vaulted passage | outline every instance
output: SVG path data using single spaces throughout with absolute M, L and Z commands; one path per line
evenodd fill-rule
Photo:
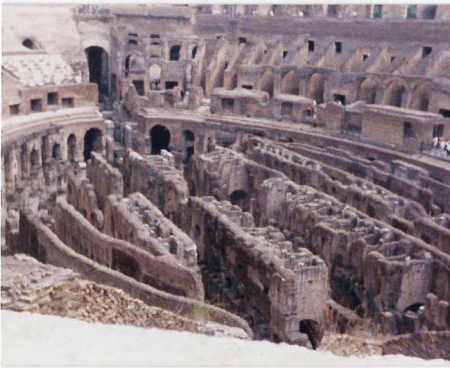
M 91 153 L 92 151 L 101 152 L 102 150 L 102 133 L 99 129 L 93 128 L 87 131 L 84 137 L 84 160 L 86 161 L 90 159 L 91 157 Z
M 98 84 L 99 98 L 99 102 L 103 102 L 105 97 L 109 96 L 109 89 L 108 80 L 109 68 L 108 55 L 106 51 L 102 48 L 97 46 L 92 46 L 85 49 L 88 60 L 89 74 L 89 82 Z
M 170 151 L 169 146 L 171 137 L 170 132 L 167 128 L 161 125 L 155 125 L 150 131 L 150 137 L 151 143 L 150 150 L 151 154 L 160 154 L 162 149 Z

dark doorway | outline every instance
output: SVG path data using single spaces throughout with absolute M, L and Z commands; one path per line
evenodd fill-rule
M 92 151 L 101 152 L 102 150 L 102 133 L 99 129 L 95 128 L 92 128 L 87 131 L 84 137 L 84 160 L 86 161 L 90 159 Z
M 237 205 L 244 209 L 244 204 L 247 199 L 248 195 L 244 190 L 234 190 L 230 195 L 230 200 L 233 205 Z
M 185 156 L 184 159 L 184 163 L 188 163 L 190 159 L 194 153 L 194 151 L 195 137 L 193 132 L 188 130 L 183 131 L 184 151 Z
M 140 271 L 139 270 L 139 266 L 134 258 L 129 255 L 128 254 L 117 249 L 113 248 L 112 253 L 112 269 L 117 270 L 126 275 L 135 279 L 137 279 L 139 275 Z
M 61 152 L 60 145 L 56 143 L 53 145 L 52 152 L 52 158 L 56 160 L 62 159 L 61 158 Z
M 307 334 L 313 349 L 315 350 L 319 345 L 321 338 L 320 330 L 319 325 L 316 321 L 312 320 L 301 320 L 299 324 L 299 331 L 302 333 Z
M 403 95 L 405 91 L 405 87 L 403 86 L 397 86 L 399 87 L 395 87 L 392 93 L 391 98 L 390 104 L 393 106 L 401 107 L 402 105 Z
M 144 94 L 144 81 L 142 80 L 133 80 L 133 84 L 137 92 L 140 96 L 143 96 Z
M 178 45 L 173 45 L 170 50 L 170 59 L 171 61 L 175 61 L 179 60 L 180 52 L 180 46 Z
M 74 160 L 75 162 L 76 154 L 76 136 L 73 134 L 72 134 L 68 137 L 67 144 L 68 160 L 73 162 Z
M 337 94 L 335 94 L 334 97 L 335 102 L 340 103 L 343 105 L 347 104 L 346 103 L 346 99 L 345 95 Z
M 88 59 L 89 73 L 89 82 L 98 84 L 99 98 L 99 102 L 103 102 L 108 95 L 109 88 L 108 84 L 109 70 L 108 55 L 106 51 L 102 48 L 97 46 L 90 46 L 85 51 Z
M 178 82 L 174 81 L 166 81 L 165 84 L 165 89 L 172 89 L 178 86 Z
M 169 151 L 170 138 L 171 138 L 169 130 L 165 127 L 161 125 L 156 125 L 150 130 L 151 144 L 151 154 L 160 154 L 162 149 Z
M 440 109 L 439 112 L 439 114 L 443 116 L 445 118 L 450 118 L 450 110 L 448 109 Z

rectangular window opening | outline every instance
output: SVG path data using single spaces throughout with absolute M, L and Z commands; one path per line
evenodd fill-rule
M 42 99 L 32 99 L 30 102 L 31 111 L 36 112 L 41 112 L 42 110 Z
M 283 53 L 283 59 L 285 59 L 288 55 L 288 51 L 286 50 L 284 50 Z
M 373 17 L 376 18 L 382 18 L 382 5 L 374 5 Z
M 166 81 L 165 84 L 165 89 L 172 89 L 178 86 L 178 82 L 174 81 Z
M 239 37 L 239 44 L 245 43 L 243 44 L 247 43 L 247 39 L 244 37 Z
M 417 5 L 408 5 L 407 12 L 407 19 L 416 19 L 417 17 Z
M 314 52 L 315 46 L 315 42 L 312 40 L 308 40 L 308 52 Z
M 367 54 L 363 54 L 362 60 L 365 61 L 368 59 L 369 55 Z
M 342 42 L 335 42 L 335 49 L 336 53 L 341 53 L 342 51 Z
M 71 108 L 69 107 L 74 107 L 74 98 L 72 97 L 68 97 L 66 98 L 62 98 L 61 103 L 62 101 L 62 106 L 64 107 Z
M 414 130 L 411 123 L 409 122 L 404 122 L 403 125 L 403 134 L 404 138 L 414 138 L 415 136 Z
M 18 115 L 20 112 L 20 104 L 14 104 L 9 106 L 9 112 L 11 116 L 16 115 Z
M 253 86 L 251 85 L 242 85 L 242 88 L 250 90 L 254 89 L 253 88 Z
M 160 37 L 160 35 L 158 34 L 152 34 L 151 33 L 150 38 L 155 39 L 155 38 L 159 39 Z
M 49 92 L 47 96 L 47 104 L 50 105 L 57 105 L 58 103 L 58 94 L 55 92 Z
M 222 110 L 225 112 L 232 113 L 233 111 L 234 105 L 234 101 L 233 99 L 229 99 L 226 98 L 222 99 Z

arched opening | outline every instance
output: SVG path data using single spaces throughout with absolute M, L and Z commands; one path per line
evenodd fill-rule
M 67 144 L 68 160 L 72 162 L 75 161 L 76 155 L 76 136 L 73 134 L 72 134 L 68 137 Z
M 368 104 L 375 104 L 376 102 L 376 98 L 377 82 L 374 80 L 369 78 L 364 80 L 360 87 L 359 100 L 365 101 Z
M 318 104 L 323 103 L 324 101 L 324 92 L 325 80 L 324 76 L 318 73 L 314 74 L 313 74 L 310 80 L 309 87 L 309 92 L 310 98 L 314 99 Z
M 193 132 L 188 130 L 183 131 L 183 136 L 184 156 L 184 163 L 188 163 L 190 159 L 194 153 L 194 149 L 195 137 Z
M 24 144 L 21 144 L 20 155 L 20 166 L 21 168 L 22 176 L 26 175 L 27 171 L 28 171 L 27 158 L 27 147 L 26 143 L 22 143 Z
M 281 93 L 298 95 L 299 93 L 299 82 L 297 74 L 295 70 L 292 70 L 286 74 L 282 80 L 281 87 Z
M 260 88 L 260 90 L 267 92 L 271 98 L 273 96 L 273 92 L 274 84 L 273 79 L 273 74 L 271 70 L 267 70 L 263 75 L 261 79 Z
M 411 108 L 423 111 L 428 111 L 429 105 L 429 94 L 426 88 L 427 87 L 422 86 L 415 89 L 413 93 L 411 104 Z
M 160 154 L 162 149 L 170 151 L 169 147 L 171 135 L 169 130 L 165 127 L 161 125 L 156 125 L 150 130 L 151 146 L 151 154 Z
M 99 152 L 101 152 L 103 147 L 102 146 L 102 131 L 96 128 L 91 128 L 85 133 L 84 140 L 84 160 L 86 161 L 90 159 L 92 151 Z
M 27 38 L 23 40 L 22 45 L 27 48 L 30 49 L 36 49 L 37 47 L 35 43 L 32 39 L 28 38 Z
M 414 313 L 417 313 L 423 310 L 424 304 L 422 303 L 416 303 L 411 305 L 406 308 L 405 309 L 403 313 L 408 313 L 406 312 L 410 311 Z
M 161 68 L 161 66 L 157 64 L 154 64 L 149 67 L 148 72 L 149 79 L 150 83 L 150 89 L 153 90 L 159 90 L 160 88 Z
M 388 104 L 394 106 L 400 107 L 402 106 L 404 94 L 406 90 L 404 86 L 399 84 L 394 84 L 390 89 L 390 93 L 388 93 L 387 105 Z
M 35 149 L 33 149 L 30 154 L 30 167 L 31 169 L 36 168 L 39 164 L 39 154 L 37 150 Z
M 237 205 L 241 207 L 242 208 L 244 208 L 244 204 L 247 199 L 248 195 L 244 190 L 234 190 L 230 195 L 230 200 L 233 205 Z
M 62 159 L 61 158 L 61 152 L 60 145 L 56 143 L 55 143 L 52 148 L 52 158 L 56 160 Z
M 195 59 L 196 53 L 197 55 L 197 46 L 194 46 L 192 49 L 191 53 L 192 59 Z
M 130 69 L 130 67 L 131 55 L 128 55 L 125 59 L 125 70 L 124 68 L 125 77 L 128 77 Z
M 299 323 L 299 332 L 303 333 L 307 335 L 310 341 L 311 345 L 314 350 L 319 346 L 321 340 L 321 336 L 320 329 L 318 322 L 317 322 L 313 320 L 305 319 L 306 320 L 301 320 Z
M 108 54 L 103 48 L 96 46 L 92 46 L 85 49 L 88 60 L 89 74 L 89 82 L 98 84 L 99 98 L 99 102 L 103 102 L 105 98 L 109 95 L 109 83 L 108 85 L 109 69 Z
M 170 60 L 175 61 L 179 60 L 180 54 L 180 45 L 173 45 L 170 49 Z

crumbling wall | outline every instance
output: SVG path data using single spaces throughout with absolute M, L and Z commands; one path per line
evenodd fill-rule
M 125 194 L 136 192 L 140 192 L 160 209 L 165 216 L 177 223 L 179 222 L 179 209 L 180 203 L 186 200 L 189 194 L 188 186 L 183 177 L 182 172 L 176 169 L 173 162 L 164 157 L 159 155 L 143 156 L 134 151 L 128 150 L 123 160 L 123 164 L 122 169 L 125 180 Z
M 104 232 L 113 237 L 127 241 L 147 251 L 156 256 L 171 255 L 194 272 L 197 268 L 197 248 L 195 243 L 181 230 L 161 213 L 162 212 L 141 193 L 132 193 L 126 198 L 121 198 L 116 196 L 110 195 L 105 202 L 104 212 L 105 214 L 105 221 Z
M 204 263 L 203 274 L 207 298 L 215 303 L 224 304 L 234 312 L 238 313 L 249 322 L 257 338 L 271 338 L 283 341 L 316 347 L 320 342 L 324 321 L 325 303 L 328 297 L 328 271 L 323 261 L 305 249 L 293 249 L 291 242 L 287 241 L 282 233 L 274 227 L 254 228 L 251 216 L 228 202 L 220 202 L 211 197 L 191 197 L 186 207 L 186 214 L 191 214 L 190 220 L 186 225 L 186 231 L 190 230 L 193 237 L 203 249 L 200 259 Z M 310 321 L 312 327 L 311 331 L 302 330 L 300 321 Z
M 101 155 L 95 152 L 91 152 L 91 160 L 87 162 L 87 168 L 86 173 L 88 178 L 92 184 L 97 195 L 99 209 L 103 209 L 105 200 L 108 195 L 112 194 L 120 196 L 123 196 L 124 190 L 124 184 L 122 176 L 119 170 L 114 168 L 110 165 L 107 162 Z
M 33 254 L 36 248 L 42 249 L 45 256 L 40 259 L 56 266 L 72 269 L 88 279 L 103 284 L 119 288 L 133 297 L 141 299 L 147 304 L 156 306 L 195 320 L 205 320 L 225 324 L 229 326 L 241 328 L 252 337 L 252 332 L 248 325 L 243 319 L 224 310 L 193 299 L 177 296 L 161 291 L 127 276 L 122 273 L 105 266 L 78 253 L 64 243 L 31 212 L 22 212 L 20 233 L 22 247 L 21 251 Z
M 119 270 L 123 273 L 138 280 L 158 288 L 175 294 L 203 300 L 203 287 L 199 276 L 176 262 L 171 255 L 162 255 L 157 257 L 125 241 L 116 239 L 102 233 L 96 229 L 80 214 L 62 198 L 58 198 L 55 219 L 55 232 L 61 240 L 78 252 L 108 267 Z

